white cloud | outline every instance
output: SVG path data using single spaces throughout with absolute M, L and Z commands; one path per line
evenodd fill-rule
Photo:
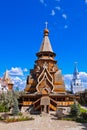
M 18 87 L 20 91 L 21 90 L 24 90 L 26 83 L 26 79 L 20 79 L 22 78 L 15 76 L 17 77 L 11 77 L 12 80 L 14 84 L 14 88 L 15 90 L 17 86 Z
M 61 8 L 62 7 L 58 6 L 54 8 L 58 10 L 59 10 L 60 12 Z
M 68 27 L 68 25 L 65 25 L 64 28 L 67 29 Z
M 87 73 L 85 72 L 80 72 L 79 75 L 80 77 L 83 82 L 87 82 Z
M 65 85 L 66 89 L 66 90 L 70 90 L 71 88 L 69 84 L 67 84 Z
M 21 82 L 22 80 L 22 79 L 16 76 L 14 79 L 14 77 L 12 78 L 14 81 L 15 82 Z
M 64 76 L 64 80 L 66 89 L 70 90 L 71 86 L 70 86 L 72 78 L 73 78 L 73 75 L 71 74 L 67 74 L 65 75 Z
M 86 5 L 87 4 L 87 0 L 85 0 Z
M 44 0 L 40 0 L 41 3 L 44 4 Z
M 24 72 L 28 72 L 28 69 L 26 68 L 23 69 Z
M 70 80 L 74 77 L 73 76 L 72 74 L 66 74 L 65 76 L 64 74 L 64 79 L 69 80 Z
M 79 76 L 82 82 L 83 82 L 87 83 L 87 73 L 85 72 L 79 72 Z M 73 75 L 71 74 L 68 74 L 64 75 L 64 80 L 67 81 L 71 81 L 73 77 Z
M 9 75 L 12 76 L 23 76 L 23 72 L 21 68 L 19 67 L 14 67 L 16 68 L 12 67 L 10 71 L 9 69 Z
M 48 6 L 47 5 L 44 0 L 40 0 L 40 3 L 44 5 L 44 6 Z
M 67 15 L 66 14 L 62 14 L 62 17 L 66 20 L 67 19 Z
M 22 71 L 21 67 L 13 67 L 9 70 L 9 74 L 13 83 L 14 83 L 14 90 L 15 90 L 17 86 L 19 89 L 20 90 L 24 90 L 26 82 L 26 77 L 25 77 L 23 72 L 27 72 L 28 71 L 27 68 L 24 68 Z
M 14 86 L 13 87 L 15 91 L 16 87 L 20 88 L 18 89 L 20 90 L 24 90 L 24 89 L 26 85 L 26 74 L 28 73 L 25 73 L 29 71 L 28 70 L 27 68 L 21 69 L 21 67 L 13 67 L 8 71 L 9 73 L 9 78 L 10 76 L 12 83 L 13 81 Z
M 55 11 L 53 9 L 51 12 L 52 17 L 53 16 L 55 15 Z
M 79 72 L 79 76 L 82 82 L 83 86 L 87 89 L 87 73 L 85 72 Z M 67 88 L 71 89 L 70 88 L 71 80 L 72 80 L 73 76 L 72 74 L 66 74 L 65 76 L 64 74 L 64 79 L 66 87 Z
M 86 90 L 87 88 L 87 82 L 83 82 L 83 85 Z

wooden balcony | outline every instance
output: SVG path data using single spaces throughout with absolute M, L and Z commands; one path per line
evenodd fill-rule
M 57 102 L 57 106 L 69 106 L 74 104 L 74 101 L 61 101 L 63 102 L 59 101 L 61 102 Z
M 23 101 L 23 106 L 32 105 L 32 102 L 30 101 Z

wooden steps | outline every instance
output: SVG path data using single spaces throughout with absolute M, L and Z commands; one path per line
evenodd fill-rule
M 56 107 L 53 105 L 51 104 L 49 105 L 52 110 L 56 111 Z
M 40 107 L 40 105 L 39 105 L 35 107 L 34 110 L 38 110 Z
M 57 103 L 54 99 L 50 98 L 50 105 L 49 105 L 52 110 L 56 111 L 57 105 Z

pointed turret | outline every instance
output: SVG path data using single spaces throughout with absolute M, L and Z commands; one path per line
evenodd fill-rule
M 48 36 L 49 34 L 49 30 L 47 28 L 48 22 L 45 22 L 46 26 L 44 32 L 44 37 L 40 48 L 40 52 L 45 52 L 43 51 L 47 52 L 45 51 L 49 52 L 53 52 L 50 41 Z
M 78 74 L 78 70 L 77 63 L 76 61 L 75 64 L 74 73 Z
M 11 78 L 9 76 L 9 71 L 7 69 L 6 71 L 3 78 L 2 79 L 2 86 L 7 86 L 9 90 L 12 90 L 13 88 L 13 84 Z
M 41 45 L 39 52 L 36 54 L 39 60 L 40 59 L 45 59 L 49 60 L 50 59 L 56 63 L 56 60 L 55 62 L 54 58 L 56 55 L 53 51 L 49 38 L 49 30 L 47 29 L 47 25 L 46 28 L 44 30 L 44 35 Z
M 40 52 L 53 52 L 50 41 L 48 35 L 49 35 L 49 31 L 50 30 L 46 29 L 44 31 L 44 37 L 40 48 Z
M 71 83 L 71 89 L 72 93 L 76 93 L 80 91 L 83 91 L 84 89 L 84 87 L 83 87 L 81 79 L 80 79 L 77 65 L 77 62 L 75 62 L 75 66 L 73 76 Z
M 73 75 L 73 79 L 79 79 L 79 74 L 77 64 L 77 62 L 75 62 L 75 66 Z
M 8 72 L 8 70 L 6 70 L 6 73 L 5 71 L 3 79 L 4 81 L 9 79 Z

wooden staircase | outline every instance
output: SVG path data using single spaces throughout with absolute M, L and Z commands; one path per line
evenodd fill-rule
M 57 102 L 51 98 L 50 99 L 50 108 L 55 111 L 56 111 L 57 107 Z
M 50 108 L 55 111 L 56 111 L 56 107 L 54 105 L 50 104 Z
M 49 106 L 51 110 L 56 111 L 57 107 L 57 103 L 54 99 L 50 98 L 50 105 Z M 41 108 L 40 104 L 41 98 L 40 98 L 34 102 L 33 105 L 35 111 L 40 109 Z
M 36 106 L 34 109 L 35 111 L 39 109 L 40 107 L 40 105 Z
M 40 107 L 40 102 L 41 98 L 37 100 L 33 103 L 33 106 L 35 111 L 39 109 Z

